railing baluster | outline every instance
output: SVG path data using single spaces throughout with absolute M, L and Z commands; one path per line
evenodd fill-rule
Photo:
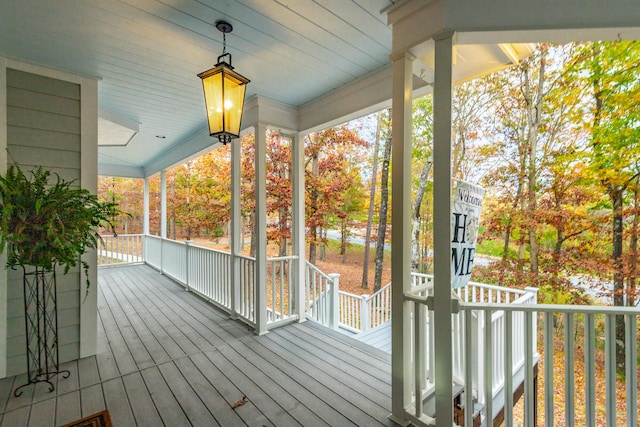
M 505 321 L 504 337 L 505 345 L 505 360 L 504 367 L 505 385 L 504 390 L 505 396 L 504 419 L 506 427 L 511 427 L 513 424 L 513 363 L 512 340 L 513 335 L 512 320 L 512 311 L 504 311 Z
M 435 347 L 435 329 L 434 325 L 435 311 L 428 311 L 429 323 L 429 347 L 430 351 L 429 355 L 429 374 L 430 382 L 434 384 L 435 362 L 435 353 L 434 355 Z
M 485 310 L 484 329 L 484 347 L 485 357 L 484 361 L 485 401 L 485 414 L 488 425 L 493 424 L 493 410 L 492 406 L 493 398 L 493 388 L 492 379 L 493 375 L 492 371 L 493 357 L 492 334 L 492 310 Z
M 585 425 L 596 425 L 595 411 L 596 403 L 595 380 L 595 322 L 594 315 L 589 313 L 584 315 L 584 353 L 585 375 Z
M 553 427 L 554 423 L 554 339 L 554 314 L 551 312 L 546 312 L 544 319 L 544 379 L 545 395 L 544 399 L 545 409 L 545 427 Z
M 533 366 L 533 344 L 534 334 L 533 327 L 534 319 L 533 321 L 534 312 L 528 312 L 524 314 L 525 323 L 525 361 L 524 370 L 525 376 L 524 387 L 525 422 L 525 426 L 530 427 L 535 427 L 535 398 L 534 389 Z
M 425 320 L 424 312 L 426 308 L 423 304 L 414 303 L 414 362 L 415 408 L 415 417 L 420 418 L 423 413 L 423 391 L 424 387 L 423 382 L 423 375 L 425 363 L 424 360 L 424 348 L 425 348 L 423 331 Z
M 627 427 L 638 426 L 638 417 L 636 408 L 638 403 L 637 378 L 637 362 L 638 358 L 637 351 L 637 321 L 635 315 L 625 315 L 625 347 L 626 387 Z
M 289 284 L 290 276 L 291 276 L 290 271 L 291 271 L 289 266 L 292 261 L 293 260 L 289 259 L 285 261 L 282 261 L 281 278 L 281 309 L 282 313 L 288 317 L 292 316 L 291 308 L 291 304 L 289 303 L 291 291 Z M 285 300 L 286 302 L 286 313 L 285 310 Z
M 564 338 L 565 358 L 564 362 L 565 372 L 565 424 L 571 426 L 575 424 L 574 397 L 575 399 L 574 364 L 575 357 L 574 344 L 574 317 L 572 313 L 565 313 L 564 318 Z
M 313 277 L 312 284 L 312 293 L 314 300 L 314 308 L 312 316 L 314 318 L 318 321 L 322 321 L 319 310 L 322 303 L 320 300 L 320 296 L 318 292 L 317 274 L 314 272 L 312 276 Z
M 468 307 L 464 312 L 465 320 L 464 324 L 465 330 L 465 381 L 465 426 L 473 426 L 474 405 L 473 398 L 473 368 L 474 364 L 472 360 L 473 355 L 472 346 L 472 336 L 475 336 L 472 332 L 472 319 L 473 311 Z M 433 359 L 432 355 L 433 351 L 430 349 L 430 359 Z
M 606 426 L 615 426 L 616 422 L 616 348 L 615 325 L 616 316 L 608 313 L 605 318 L 605 372 L 606 396 L 605 400 L 606 412 Z
M 277 310 L 276 303 L 277 299 L 276 280 L 276 266 L 274 262 L 269 262 L 268 260 L 267 264 L 271 271 L 270 277 L 271 281 L 271 320 L 277 320 Z M 267 311 L 268 309 L 270 307 L 267 307 Z

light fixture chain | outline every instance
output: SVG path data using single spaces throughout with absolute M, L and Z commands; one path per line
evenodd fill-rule
M 226 33 L 223 32 L 223 51 L 222 53 L 223 55 L 226 54 Z

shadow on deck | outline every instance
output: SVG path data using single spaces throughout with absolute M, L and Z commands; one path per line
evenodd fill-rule
M 392 425 L 388 418 L 391 402 L 390 355 L 375 349 L 368 349 L 353 339 L 309 322 L 282 327 L 260 337 L 256 336 L 242 323 L 234 320 L 148 266 L 138 266 L 99 269 L 99 304 L 98 355 L 63 364 L 61 368 L 71 370 L 71 378 L 58 380 L 55 391 L 48 393 L 44 384 L 27 387 L 22 397 L 13 397 L 14 388 L 26 382 L 26 374 L 0 380 L 0 426 L 58 426 L 108 408 L 114 426 L 215 426 L 277 426 L 300 425 L 307 426 Z M 233 410 L 232 405 L 244 397 L 247 402 Z

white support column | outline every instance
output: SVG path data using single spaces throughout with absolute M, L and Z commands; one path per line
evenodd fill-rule
M 329 294 L 329 302 L 328 300 L 329 312 L 328 327 L 331 329 L 338 330 L 340 322 L 339 291 L 339 286 L 340 274 L 334 273 L 328 274 L 331 284 Z
M 231 318 L 238 318 L 240 299 L 240 279 L 239 260 L 236 256 L 241 253 L 242 247 L 240 246 L 242 241 L 241 234 L 241 148 L 241 139 L 232 141 L 231 146 L 231 205 L 230 248 L 230 270 Z
M 433 102 L 434 120 L 434 146 L 433 150 L 434 168 L 434 281 L 435 343 L 435 378 L 436 418 L 438 425 L 451 425 L 453 416 L 452 403 L 452 336 L 451 269 L 451 199 L 452 195 L 451 180 L 451 148 L 452 64 L 453 33 L 447 33 L 435 39 L 435 69 Z
M 161 200 L 160 199 L 161 208 L 160 223 L 161 227 L 160 231 L 161 243 L 161 248 L 160 269 L 163 274 L 164 272 L 163 264 L 164 262 L 164 242 L 167 237 L 167 205 L 166 182 L 166 171 L 162 169 L 161 174 L 161 186 L 160 184 Z
M 255 216 L 256 238 L 256 258 L 255 281 L 255 294 L 254 311 L 256 326 L 256 334 L 261 335 L 267 332 L 266 287 L 267 246 L 266 229 L 266 135 L 267 127 L 261 123 L 256 126 L 255 139 Z
M 143 199 L 143 234 L 148 235 L 150 231 L 150 193 L 149 178 L 144 178 Z
M 392 413 L 390 417 L 394 422 L 404 425 L 409 423 L 404 417 L 405 406 L 410 402 L 411 394 L 409 378 L 411 374 L 410 369 L 411 352 L 410 345 L 410 316 L 411 304 L 404 301 L 404 293 L 410 290 L 411 272 L 411 231 L 410 227 L 411 189 L 411 154 L 412 70 L 413 57 L 408 53 L 393 59 L 393 74 L 392 113 L 393 128 L 392 137 L 392 159 L 393 163 L 392 174 L 393 189 L 392 194 L 392 252 L 391 257 L 392 279 L 392 358 Z
M 150 208 L 149 195 L 150 189 L 149 182 L 149 178 L 144 178 L 143 195 L 143 225 L 142 230 L 143 238 L 142 236 L 143 248 L 143 261 L 146 262 L 148 257 L 147 256 L 147 248 L 148 248 L 146 236 L 150 234 Z
M 8 325 L 7 324 L 7 307 L 8 299 L 7 290 L 8 286 L 7 281 L 7 271 L 5 267 L 6 261 L 6 250 L 0 256 L 0 378 L 4 378 L 6 374 L 7 342 Z M 0 56 L 0 174 L 5 175 L 7 168 L 7 103 L 6 94 L 7 90 L 6 85 L 6 59 Z
M 98 168 L 98 84 L 96 80 L 82 79 L 80 84 L 81 98 L 80 112 L 81 118 L 81 160 L 80 185 L 94 194 L 97 194 Z M 82 260 L 90 266 L 86 277 L 84 269 L 80 269 L 80 350 L 79 354 L 81 358 L 97 354 L 97 334 L 98 322 L 97 305 L 98 296 L 97 257 L 96 248 L 85 252 L 82 256 Z M 87 289 L 85 283 L 88 278 L 91 286 Z
M 161 198 L 160 202 L 161 206 L 160 225 L 161 225 L 160 236 L 163 240 L 167 238 L 167 205 L 166 176 L 166 172 L 164 169 L 161 173 L 161 182 L 160 186 Z
M 295 313 L 298 314 L 300 322 L 306 320 L 304 311 L 305 297 L 305 270 L 306 266 L 305 241 L 305 181 L 304 158 L 304 149 L 305 137 L 301 134 L 291 137 L 292 151 L 292 254 L 298 258 L 294 261 L 293 285 L 295 294 L 294 307 Z

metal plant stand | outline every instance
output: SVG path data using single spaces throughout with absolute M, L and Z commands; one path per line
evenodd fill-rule
M 21 389 L 31 384 L 46 382 L 49 386 L 49 392 L 53 391 L 55 387 L 51 380 L 54 376 L 61 374 L 65 379 L 71 375 L 69 370 L 59 370 L 57 304 L 56 291 L 56 277 L 55 270 L 50 272 L 38 267 L 33 271 L 27 272 L 23 266 L 23 279 L 25 316 L 26 350 L 28 369 L 28 382 L 14 390 L 14 396 L 19 397 L 22 393 Z

